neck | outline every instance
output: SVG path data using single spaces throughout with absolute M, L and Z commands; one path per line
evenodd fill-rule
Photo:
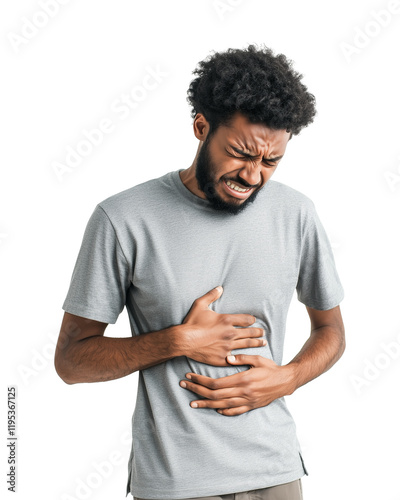
M 186 188 L 194 194 L 202 199 L 206 199 L 205 193 L 199 189 L 195 173 L 196 173 L 196 169 L 197 159 L 202 143 L 200 141 L 196 155 L 191 166 L 187 169 L 179 173 L 181 179 Z

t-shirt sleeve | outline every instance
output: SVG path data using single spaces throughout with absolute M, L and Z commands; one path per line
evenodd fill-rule
M 107 214 L 100 205 L 97 205 L 88 221 L 75 265 L 73 271 L 68 292 L 61 309 L 69 313 L 102 322 L 114 324 L 125 305 L 127 290 L 131 283 L 131 269 L 123 252 L 112 224 Z
M 337 306 L 344 299 L 344 291 L 338 275 L 331 246 L 325 230 L 318 216 L 313 202 L 311 202 L 307 217 L 302 245 L 298 280 L 296 288 L 297 292 L 298 300 L 309 307 L 319 310 L 327 310 Z

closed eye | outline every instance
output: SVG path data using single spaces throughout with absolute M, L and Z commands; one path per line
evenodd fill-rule
M 239 159 L 248 160 L 254 160 L 258 158 L 258 156 L 251 155 L 233 146 L 230 146 L 234 151 L 243 156 L 239 156 L 233 155 L 227 151 L 227 152 L 231 157 Z M 268 158 L 263 158 L 262 161 L 265 165 L 270 166 L 275 166 L 275 165 L 282 157 L 283 156 L 278 156 L 280 157 L 266 159 Z
M 271 167 L 276 166 L 277 160 L 263 160 L 263 163 L 266 165 Z

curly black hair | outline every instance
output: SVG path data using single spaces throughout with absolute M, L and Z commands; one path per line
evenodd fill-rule
M 197 113 L 202 113 L 210 124 L 210 135 L 212 135 L 221 124 L 228 125 L 230 120 L 236 112 L 242 113 L 253 123 L 263 123 L 271 129 L 285 129 L 293 135 L 297 135 L 301 130 L 312 122 L 316 114 L 315 98 L 301 81 L 303 76 L 292 69 L 292 63 L 284 54 L 274 55 L 272 50 L 264 46 L 259 48 L 252 44 L 245 49 L 229 49 L 224 52 L 215 52 L 199 63 L 193 74 L 198 76 L 190 83 L 187 100 L 192 107 L 191 116 L 195 117 Z

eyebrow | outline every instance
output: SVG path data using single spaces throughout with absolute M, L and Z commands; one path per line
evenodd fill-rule
M 251 158 L 253 159 L 258 157 L 258 155 L 252 155 L 241 150 L 240 149 L 233 146 L 231 146 L 232 149 L 238 153 L 246 157 Z M 270 159 L 264 158 L 263 159 L 262 157 L 263 161 L 270 162 L 275 162 L 281 159 L 282 159 L 283 156 L 284 155 L 273 158 L 268 158 Z

